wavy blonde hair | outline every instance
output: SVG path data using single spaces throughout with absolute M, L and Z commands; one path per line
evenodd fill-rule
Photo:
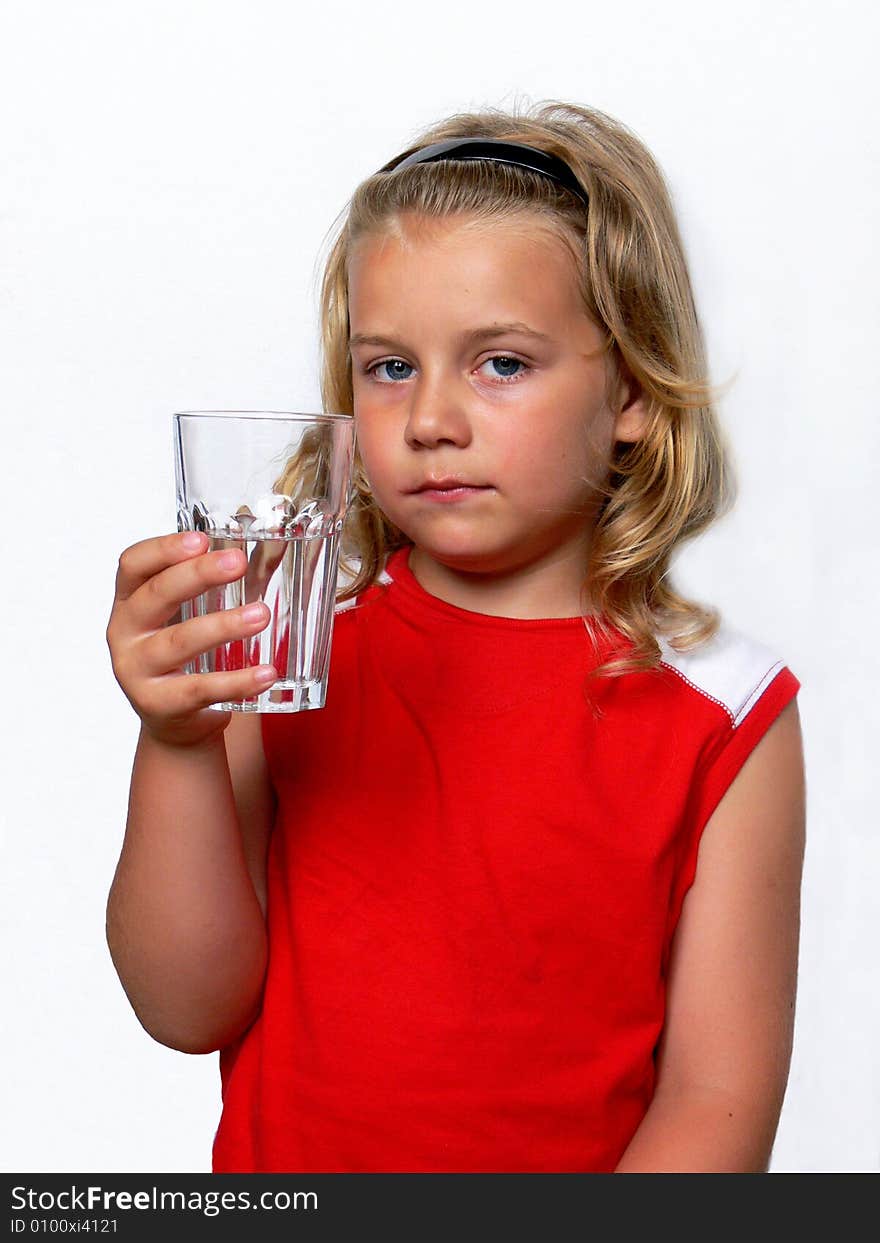
M 519 218 L 525 212 L 565 242 L 576 266 L 584 309 L 605 334 L 612 375 L 630 374 L 647 398 L 649 416 L 644 436 L 634 443 L 615 442 L 609 461 L 585 576 L 597 613 L 582 618 L 593 643 L 612 638 L 609 623 L 625 636 L 624 650 L 592 671 L 590 679 L 659 668 L 662 653 L 656 635 L 665 634 L 674 650 L 687 651 L 713 637 L 722 622 L 718 611 L 685 598 L 668 580 L 673 549 L 704 530 L 735 503 L 730 457 L 714 408 L 717 393 L 708 383 L 704 343 L 671 197 L 660 168 L 638 137 L 620 122 L 599 110 L 555 100 L 509 111 L 492 108 L 453 115 L 421 132 L 399 159 L 431 143 L 455 137 L 482 136 L 530 144 L 563 158 L 589 194 L 588 210 L 555 181 L 528 170 L 496 162 L 443 160 L 370 176 L 357 187 L 340 216 L 321 280 L 321 397 L 327 410 L 354 414 L 349 335 L 348 264 L 352 246 L 361 236 L 395 232 L 402 212 L 434 218 L 463 215 L 480 221 Z M 376 582 L 390 552 L 413 543 L 376 505 L 356 450 L 352 502 L 343 533 L 339 567 L 353 579 L 337 598 L 349 600 Z

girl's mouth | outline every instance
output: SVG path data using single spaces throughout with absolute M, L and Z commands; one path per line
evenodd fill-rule
M 492 486 L 461 486 L 452 488 L 436 489 L 432 488 L 419 490 L 413 495 L 433 501 L 448 502 L 460 501 L 493 490 Z

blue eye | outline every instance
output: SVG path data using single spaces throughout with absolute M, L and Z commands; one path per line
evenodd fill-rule
M 498 354 L 484 361 L 483 367 L 490 363 L 500 362 L 504 364 L 512 364 L 521 370 L 510 373 L 501 374 L 495 373 L 495 378 L 503 382 L 509 382 L 517 380 L 530 369 L 527 364 L 512 356 Z M 412 372 L 413 368 L 402 360 L 391 358 L 373 364 L 365 369 L 365 374 L 378 378 L 378 372 L 381 367 L 396 368 L 405 368 Z M 409 379 L 409 375 L 401 375 L 398 370 L 396 378 L 403 380 Z
M 507 355 L 498 355 L 486 360 L 486 363 L 495 363 L 499 361 L 506 364 L 513 364 L 517 367 L 527 369 L 525 364 L 518 359 Z M 506 380 L 516 379 L 522 372 L 504 373 L 498 376 L 499 379 Z
M 379 368 L 387 366 L 394 366 L 406 368 L 410 365 L 398 359 L 388 359 L 371 366 L 366 369 L 366 374 L 371 375 L 375 372 L 377 372 Z M 406 380 L 407 376 L 397 377 Z

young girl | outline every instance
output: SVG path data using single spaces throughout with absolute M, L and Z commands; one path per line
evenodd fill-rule
M 222 612 L 168 625 L 182 601 L 244 573 L 244 554 L 207 554 L 204 536 L 150 538 L 123 552 L 107 636 L 117 679 L 142 720 L 125 841 L 108 905 L 108 945 L 137 1017 L 157 1041 L 192 1054 L 219 1050 L 224 1105 L 212 1152 L 214 1172 L 479 1172 L 760 1171 L 767 1169 L 787 1079 L 794 1025 L 805 782 L 794 675 L 772 651 L 680 594 L 669 577 L 672 552 L 729 508 L 733 492 L 680 237 L 663 177 L 648 151 L 626 127 L 597 110 L 552 103 L 521 114 L 493 110 L 451 117 L 356 189 L 329 258 L 322 289 L 325 408 L 354 415 L 359 453 L 324 710 L 264 717 L 217 712 L 206 705 L 256 693 L 254 670 L 183 676 L 183 663 L 220 642 L 257 633 L 269 619 Z

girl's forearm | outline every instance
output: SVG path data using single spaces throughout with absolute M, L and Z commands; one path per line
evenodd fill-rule
M 658 1091 L 614 1172 L 619 1173 L 655 1172 L 727 1172 L 766 1173 L 781 1111 L 776 1104 L 756 1096 L 752 1099 L 718 1091 L 681 1090 L 665 1093 Z
M 186 748 L 160 743 L 142 730 L 134 761 L 125 839 L 107 905 L 107 940 L 120 980 L 142 1025 L 157 1041 L 185 1052 L 204 1053 L 223 1047 L 243 1031 L 258 1013 L 267 959 L 267 938 L 263 915 L 247 868 L 223 736 L 198 747 Z

